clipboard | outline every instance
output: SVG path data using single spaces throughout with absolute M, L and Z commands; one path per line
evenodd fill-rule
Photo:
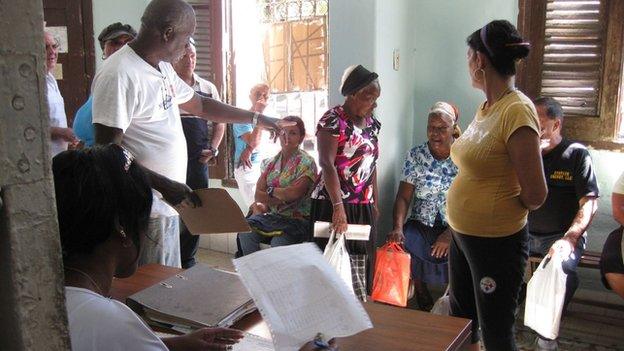
M 199 196 L 203 206 L 194 208 L 189 207 L 180 209 L 178 211 L 182 220 L 188 229 L 190 233 L 194 235 L 250 232 L 251 230 L 240 208 L 227 192 L 225 189 L 210 188 L 212 189 L 200 189 L 193 191 Z
M 365 241 L 369 240 L 370 235 L 371 227 L 370 225 L 355 224 L 348 224 L 347 230 L 345 233 L 345 239 L 350 240 L 356 240 Z M 330 238 L 330 227 L 331 223 L 327 222 L 319 221 L 314 222 L 314 228 L 313 230 L 315 238 Z

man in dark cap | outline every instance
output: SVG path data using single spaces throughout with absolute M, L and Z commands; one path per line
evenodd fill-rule
M 98 37 L 98 41 L 103 52 L 102 59 L 105 59 L 111 55 L 136 37 L 137 33 L 131 25 L 127 24 L 123 24 L 120 22 L 116 22 L 104 28 Z
M 199 201 L 185 184 L 187 161 L 187 151 L 178 105 L 190 114 L 218 123 L 252 123 L 271 130 L 281 132 L 282 124 L 276 119 L 236 108 L 207 97 L 200 96 L 176 74 L 171 64 L 185 54 L 196 25 L 195 15 L 191 6 L 183 0 L 153 0 L 148 5 L 141 19 L 141 28 L 136 39 L 107 59 L 97 73 L 93 83 L 93 118 L 96 144 L 118 143 L 127 149 L 146 170 L 155 193 L 147 236 L 138 264 L 156 263 L 180 267 L 180 251 L 178 213 L 171 206 L 193 206 Z

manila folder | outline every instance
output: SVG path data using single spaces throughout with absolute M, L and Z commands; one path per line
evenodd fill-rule
M 194 208 L 188 207 L 179 210 L 180 215 L 184 223 L 191 233 L 195 235 L 206 234 L 238 233 L 251 231 L 240 208 L 230 196 L 225 189 L 220 189 L 212 188 L 210 189 L 199 189 L 194 191 L 202 201 L 202 206 Z

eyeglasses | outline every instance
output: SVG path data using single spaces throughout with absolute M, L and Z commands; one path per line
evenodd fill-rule
M 445 132 L 450 128 L 449 126 L 443 127 L 436 127 L 428 126 L 427 128 L 427 132 L 430 133 L 436 133 L 440 134 Z

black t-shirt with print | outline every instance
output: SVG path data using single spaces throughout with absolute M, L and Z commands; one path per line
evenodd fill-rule
M 568 230 L 579 209 L 579 200 L 586 196 L 599 196 L 599 191 L 589 152 L 584 145 L 563 139 L 560 144 L 542 157 L 548 190 L 548 195 L 545 202 L 540 208 L 529 213 L 528 222 L 530 232 L 534 235 L 550 235 L 564 233 Z

